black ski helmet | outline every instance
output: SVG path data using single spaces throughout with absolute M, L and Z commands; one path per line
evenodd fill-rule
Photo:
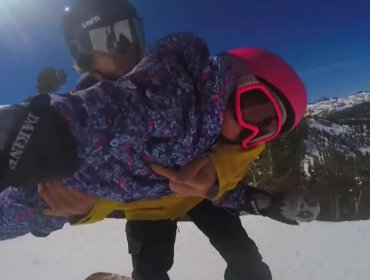
M 72 55 L 76 60 L 79 65 L 84 65 L 84 68 L 89 69 L 92 51 L 100 51 L 110 53 L 115 53 L 124 54 L 130 46 L 135 45 L 139 46 L 144 50 L 144 39 L 141 20 L 136 11 L 135 7 L 126 0 L 79 0 L 74 6 L 65 9 L 65 13 L 62 20 L 62 24 L 65 41 Z

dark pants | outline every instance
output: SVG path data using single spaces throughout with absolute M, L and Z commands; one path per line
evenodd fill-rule
M 225 280 L 272 280 L 269 268 L 266 264 L 262 262 L 262 258 L 255 243 L 249 238 L 242 225 L 239 217 L 222 208 L 215 207 L 210 201 L 204 201 L 187 213 L 196 225 L 209 239 L 211 243 L 224 259 L 227 264 L 225 275 Z M 127 222 L 126 229 L 129 248 L 129 252 L 132 256 L 133 270 L 132 277 L 136 280 L 169 280 L 167 273 L 173 264 L 174 254 L 174 246 L 177 226 L 175 221 L 165 220 L 163 221 L 131 221 Z
M 129 252 L 132 257 L 132 262 L 133 268 L 132 277 L 135 280 L 169 280 L 167 273 L 173 265 L 174 253 L 174 248 L 177 226 L 176 221 L 168 220 L 162 220 L 160 221 L 127 221 L 126 228 L 126 232 L 128 243 Z

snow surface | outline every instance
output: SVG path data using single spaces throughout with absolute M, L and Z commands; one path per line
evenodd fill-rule
M 355 222 L 329 223 L 315 222 L 297 227 L 289 226 L 260 217 L 243 217 L 243 224 L 250 236 L 254 238 L 265 260 L 270 266 L 275 280 L 368 280 L 370 273 L 370 222 Z M 45 238 L 36 238 L 29 235 L 13 240 L 0 242 L 0 280 L 82 280 L 91 273 L 99 271 L 104 271 L 130 275 L 131 263 L 127 250 L 127 244 L 124 232 L 124 222 L 117 220 L 107 220 L 98 224 L 85 226 L 68 227 Z M 189 222 L 179 223 L 179 231 L 176 246 L 175 263 L 170 273 L 172 280 L 201 280 L 208 279 L 219 280 L 223 279 L 223 272 L 226 266 L 221 258 L 195 226 Z

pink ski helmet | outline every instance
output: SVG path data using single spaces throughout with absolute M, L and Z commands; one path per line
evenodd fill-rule
M 303 117 L 307 106 L 307 94 L 304 86 L 298 75 L 287 62 L 276 55 L 266 50 L 257 48 L 239 48 L 228 51 L 228 52 L 243 61 L 246 67 L 246 74 L 255 76 L 261 79 L 278 91 L 278 93 L 287 109 L 287 120 L 284 125 L 282 131 L 285 132 L 289 131 L 296 127 Z

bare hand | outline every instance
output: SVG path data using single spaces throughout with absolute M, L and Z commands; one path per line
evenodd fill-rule
M 51 208 L 44 211 L 45 214 L 50 216 L 65 217 L 75 216 L 82 215 L 87 215 L 95 205 L 96 201 L 95 197 L 78 191 L 67 188 L 60 182 L 50 182 L 46 183 L 38 184 L 38 192 L 41 197 L 47 204 Z
M 178 196 L 191 197 L 206 197 L 211 195 L 209 194 L 213 191 L 212 187 L 214 187 L 217 181 L 217 174 L 214 166 L 212 162 L 207 155 L 206 157 L 193 161 L 185 166 L 177 170 L 164 167 L 157 165 L 152 166 L 153 170 L 158 174 L 163 176 L 169 179 L 169 186 L 172 191 Z

